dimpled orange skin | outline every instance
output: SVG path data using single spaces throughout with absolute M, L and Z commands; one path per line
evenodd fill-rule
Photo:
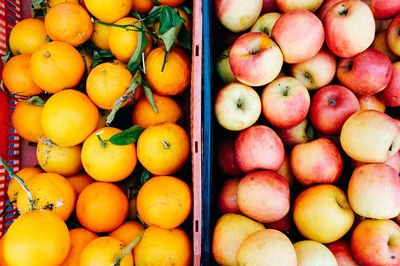
M 98 23 L 94 23 L 93 27 L 93 31 L 92 36 L 91 35 L 92 40 L 97 47 L 104 50 L 109 50 L 108 39 L 108 37 L 109 31 L 112 26 L 109 26 Z
M 35 167 L 25 167 L 17 172 L 16 175 L 21 178 L 25 182 L 26 181 L 33 176 L 44 172 L 39 168 Z M 16 179 L 12 178 L 9 183 L 7 191 L 7 194 L 9 198 L 10 202 L 16 201 L 19 190 L 23 188 L 21 186 L 19 183 Z M 16 206 L 16 203 L 13 203 L 14 206 Z
M 69 231 L 71 243 L 71 248 L 69 253 L 67 257 L 61 265 L 62 266 L 75 266 L 79 265 L 79 261 L 81 253 L 84 247 L 90 242 L 98 237 L 96 234 L 84 228 L 76 228 Z
M 68 219 L 75 207 L 76 197 L 72 186 L 67 179 L 60 175 L 53 173 L 41 173 L 30 178 L 24 183 L 31 192 L 33 200 L 37 203 L 34 206 L 35 210 L 40 210 L 47 209 L 57 214 L 64 221 Z M 31 211 L 31 207 L 28 196 L 25 190 L 19 190 L 17 198 L 17 204 L 18 210 L 22 213 L 26 213 Z
M 28 141 L 37 143 L 39 138 L 44 134 L 41 125 L 41 114 L 43 107 L 41 106 L 32 105 L 22 101 L 19 101 L 17 104 L 12 116 L 12 121 L 13 125 L 17 132 L 20 136 Z
M 140 223 L 136 221 L 126 221 L 120 226 L 109 234 L 109 236 L 113 237 L 121 241 L 126 245 L 127 245 L 138 236 L 141 232 L 145 230 L 145 227 Z M 133 249 L 132 251 L 132 256 L 133 254 Z
M 160 3 L 166 5 L 173 7 L 177 6 L 184 2 L 186 0 L 159 0 Z
M 78 197 L 85 187 L 95 182 L 95 180 L 86 174 L 78 174 L 73 176 L 67 177 L 67 179 L 71 184 L 74 190 L 77 197 Z
M 143 14 L 147 13 L 153 8 L 154 4 L 155 3 L 151 0 L 133 0 L 132 3 L 132 10 L 136 10 Z
M 109 23 L 113 23 L 119 19 L 128 15 L 131 10 L 132 4 L 132 0 L 85 0 L 85 5 L 89 12 L 98 19 L 103 22 Z
M 22 20 L 14 26 L 10 34 L 9 40 L 9 44 L 11 52 L 15 55 L 22 54 L 31 54 L 48 41 L 46 39 L 47 35 L 43 21 L 39 19 L 28 18 L 23 20 Z
M 44 106 L 42 111 L 41 122 L 43 132 L 55 143 L 60 146 L 72 146 L 77 145 L 84 141 L 95 129 L 98 123 L 99 113 L 97 108 L 84 93 L 74 90 L 63 90 L 50 97 Z

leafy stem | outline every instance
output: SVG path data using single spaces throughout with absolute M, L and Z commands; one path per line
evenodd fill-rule
M 144 234 L 144 231 L 143 231 L 137 235 L 127 246 L 123 249 L 121 254 L 115 257 L 115 262 L 114 266 L 120 266 L 121 264 L 122 259 L 127 255 L 132 252 L 132 250 L 137 243 L 141 240 Z
M 102 135 L 103 131 L 100 131 L 96 133 L 96 135 L 100 142 L 102 146 L 102 148 L 105 148 L 107 144 L 106 142 L 109 140 L 103 140 L 100 135 L 101 133 Z
M 102 21 L 92 18 L 92 20 L 95 24 L 96 23 L 108 26 L 117 27 L 122 28 L 128 31 L 132 31 L 141 32 L 148 34 L 154 37 L 152 32 L 148 31 L 144 28 L 142 28 L 136 25 L 136 24 L 141 22 L 145 20 L 146 18 L 146 17 L 129 24 L 122 25 L 111 23 L 102 22 Z M 131 28 L 133 27 L 134 29 Z

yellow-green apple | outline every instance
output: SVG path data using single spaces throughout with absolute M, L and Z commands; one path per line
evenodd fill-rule
M 335 183 L 339 178 L 343 169 L 343 161 L 339 150 L 334 143 L 325 138 L 318 138 L 318 139 L 302 144 L 298 144 L 292 149 L 290 159 L 290 166 L 294 175 L 298 181 L 304 185 L 308 186 L 315 183 Z
M 266 223 L 264 224 L 266 228 L 278 230 L 288 235 L 290 232 L 293 226 L 292 215 L 290 211 L 289 211 L 287 215 L 284 216 L 284 217 L 277 221 L 269 223 Z
M 281 15 L 280 13 L 272 12 L 271 13 L 267 13 L 259 17 L 256 22 L 252 26 L 250 31 L 253 32 L 262 32 L 270 36 L 271 36 L 272 30 L 273 27 L 275 23 Z
M 400 179 L 396 170 L 392 167 L 385 164 L 367 164 L 357 167 L 354 171 L 350 179 L 348 186 L 348 196 L 349 202 L 354 212 L 361 216 L 368 218 L 381 219 L 390 219 L 396 217 L 400 212 Z
M 336 85 L 329 85 L 322 88 L 316 92 L 311 101 L 310 114 L 310 119 L 314 127 L 319 131 L 326 134 L 338 134 L 346 120 L 354 113 L 360 109 L 357 97 L 348 89 L 342 86 Z
M 225 265 L 238 265 L 237 258 L 237 253 L 240 246 L 243 241 L 251 234 L 257 231 L 264 229 L 264 225 L 242 215 L 230 213 L 231 214 L 225 214 L 219 218 L 215 226 L 213 235 L 212 250 L 215 261 L 220 264 Z
M 327 10 L 324 17 L 325 32 L 326 36 L 325 41 L 329 49 L 336 55 L 340 57 L 352 57 L 368 48 L 373 42 L 375 34 L 375 21 L 371 11 L 368 6 L 368 5 L 361 1 L 347 0 L 337 3 Z
M 295 182 L 295 178 L 290 168 L 289 158 L 290 158 L 286 153 L 285 156 L 284 161 L 280 169 L 278 170 L 277 171 L 278 174 L 285 178 L 289 185 L 289 186 L 293 186 Z
M 274 266 L 278 265 L 293 266 L 297 266 L 297 259 L 295 250 L 289 238 L 280 231 L 272 229 L 264 229 L 253 233 L 244 240 L 240 246 L 237 255 L 238 265 L 251 265 Z
M 276 0 L 263 0 L 263 4 L 261 14 L 263 14 L 276 11 L 277 9 Z
M 400 265 L 400 227 L 394 222 L 390 220 L 365 220 L 358 225 L 353 232 L 351 238 L 351 248 L 353 256 L 359 264 L 367 266 L 374 266 L 378 265 L 391 266 Z
M 397 62 L 393 64 L 393 70 L 394 68 L 393 74 L 389 83 L 385 89 L 379 94 L 380 99 L 388 106 L 393 107 L 399 107 L 400 105 L 400 62 Z
M 216 14 L 221 23 L 228 29 L 233 32 L 241 32 L 246 30 L 251 27 L 257 19 L 260 14 L 263 4 L 263 0 L 250 0 L 246 1 L 236 0 L 214 0 Z
M 355 160 L 367 163 L 383 163 L 399 151 L 400 147 L 400 128 L 394 120 L 389 116 L 379 111 L 373 110 L 364 110 L 355 113 L 349 117 L 343 125 L 340 136 L 341 145 L 346 154 Z
M 345 193 L 342 190 L 335 186 L 330 184 L 322 184 L 308 188 L 300 193 L 293 206 L 293 216 L 296 226 L 300 232 L 305 238 L 317 241 L 321 243 L 330 243 L 339 239 L 347 233 L 352 227 L 354 220 L 354 214 L 350 206 Z
M 215 102 L 215 115 L 220 125 L 228 130 L 239 131 L 249 127 L 257 121 L 261 113 L 261 101 L 257 92 L 252 88 L 246 85 L 239 83 L 230 83 L 223 87 L 217 94 Z
M 218 197 L 218 204 L 219 210 L 223 213 L 238 213 L 239 215 L 240 211 L 237 202 L 237 195 L 238 185 L 241 179 L 237 178 L 230 178 L 225 181 L 221 190 Z
M 391 51 L 398 56 L 400 56 L 400 37 L 398 33 L 399 33 L 400 29 L 400 14 L 399 14 L 392 20 L 387 29 L 386 33 L 386 37 L 387 43 Z
M 232 71 L 230 67 L 229 60 L 229 56 L 230 48 L 232 47 L 227 47 L 223 52 L 218 59 L 216 65 L 216 69 L 217 73 L 220 78 L 224 83 L 228 83 L 237 82 L 237 80 Z
M 386 105 L 375 95 L 358 95 L 357 98 L 359 102 L 360 107 L 360 111 L 365 110 L 369 110 L 367 109 L 380 111 L 384 113 L 386 109 Z
M 304 62 L 296 64 L 291 65 L 290 70 L 292 76 L 302 82 L 308 90 L 315 90 L 327 85 L 332 81 L 335 75 L 337 66 L 336 57 L 327 49 L 324 46 L 316 55 Z
M 283 57 L 281 51 L 277 45 L 267 34 L 260 32 L 252 32 L 244 34 L 237 39 L 232 46 L 229 56 L 229 61 L 232 71 L 237 79 L 244 84 L 251 86 L 262 86 L 274 80 L 281 71 L 283 63 Z
M 267 85 L 263 91 L 261 98 L 262 104 L 262 111 L 267 120 L 273 125 L 279 128 L 290 128 L 295 126 L 302 122 L 307 116 L 310 106 L 310 96 L 308 91 L 302 83 L 293 77 L 282 77 L 277 79 L 276 79 Z
M 248 173 L 258 169 L 262 169 L 276 171 L 282 166 L 285 155 L 284 146 L 278 135 L 269 127 L 262 125 L 256 125 L 250 127 L 239 134 L 235 141 L 234 152 L 236 160 L 240 168 L 243 172 Z
M 393 156 L 388 159 L 384 164 L 388 165 L 394 168 L 396 172 L 400 173 L 400 151 Z M 365 163 L 359 162 L 352 159 L 351 161 L 353 168 L 354 169 L 358 167 L 367 164 Z
M 277 134 L 278 134 L 285 146 L 290 147 L 301 143 L 305 143 L 313 139 L 314 139 L 314 129 L 309 121 L 310 120 L 306 118 L 301 122 L 297 125 L 291 128 L 276 128 L 275 130 Z
M 371 0 L 370 5 L 370 7 L 375 18 L 375 19 L 382 20 L 391 18 L 400 13 L 400 1 L 396 0 Z
M 393 67 L 389 58 L 384 53 L 369 47 L 368 49 L 351 58 L 344 58 L 339 61 L 337 71 L 337 75 L 339 82 L 355 93 L 361 95 L 373 95 L 383 90 L 388 84 L 393 72 Z
M 277 4 L 277 6 L 281 11 L 285 13 L 296 9 L 304 9 L 308 10 L 312 12 L 316 11 L 322 4 L 324 0 L 305 0 L 301 1 L 297 0 L 276 0 Z
M 386 30 L 384 31 L 382 31 L 376 34 L 373 42 L 371 47 L 382 52 L 387 55 L 392 62 L 395 62 L 399 60 L 399 57 L 391 51 L 389 47 L 388 46 L 386 39 Z
M 268 223 L 280 220 L 282 218 L 288 213 L 290 206 L 290 191 L 288 183 L 282 176 L 272 171 L 255 171 L 248 174 L 241 179 L 238 187 L 237 196 L 237 200 L 240 211 L 247 216 L 259 222 Z
M 234 156 L 234 146 L 235 138 L 229 137 L 227 138 L 222 139 L 219 145 L 217 155 L 217 164 L 218 162 L 219 170 L 223 173 L 232 176 L 242 176 L 243 174 L 238 165 Z
M 337 262 L 334 255 L 332 253 L 327 247 L 320 243 L 316 241 L 310 240 L 305 240 L 294 243 L 294 247 L 296 252 L 298 266 L 338 266 Z
M 351 252 L 350 244 L 346 241 L 342 239 L 332 243 L 331 243 L 327 245 L 328 249 L 332 252 L 336 259 L 339 266 L 357 266 L 359 265 L 354 258 Z
M 276 22 L 272 30 L 272 37 L 278 44 L 282 51 L 285 62 L 293 64 L 303 62 L 313 57 L 321 48 L 324 42 L 324 29 L 322 23 L 315 14 L 305 9 L 296 9 L 283 14 Z

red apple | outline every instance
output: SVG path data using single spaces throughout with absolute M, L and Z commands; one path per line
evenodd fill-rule
M 386 37 L 387 43 L 391 51 L 398 56 L 400 56 L 400 37 L 398 33 L 399 33 L 400 29 L 400 14 L 399 14 L 392 20 L 387 29 L 386 33 Z
M 311 102 L 310 113 L 310 119 L 315 129 L 326 134 L 334 134 L 339 133 L 343 125 L 350 115 L 351 115 L 359 110 L 359 103 L 355 95 L 345 87 L 337 85 L 329 85 L 317 91 L 313 97 Z
M 238 80 L 243 83 L 250 86 L 262 86 L 274 80 L 281 71 L 283 63 L 283 57 L 281 51 L 277 45 L 267 34 L 259 32 L 251 32 L 242 35 L 233 43 L 229 56 L 229 62 L 233 73 Z
M 380 99 L 388 106 L 393 107 L 399 107 L 400 105 L 400 62 L 397 62 L 393 64 L 393 70 L 394 68 L 393 74 L 387 86 L 379 95 Z
M 262 125 L 255 125 L 241 132 L 236 139 L 234 150 L 236 160 L 240 168 L 243 172 L 248 173 L 258 169 L 263 169 L 276 171 L 282 166 L 285 154 L 283 143 L 277 134 L 269 127 Z
M 336 259 L 338 264 L 338 266 L 357 266 L 359 265 L 355 260 L 351 252 L 350 244 L 346 241 L 342 239 L 337 241 L 333 243 L 328 244 L 327 246 L 331 252 L 332 252 Z
M 269 36 L 271 36 L 272 30 L 275 23 L 281 15 L 280 13 L 276 13 L 272 12 L 273 13 L 267 13 L 259 17 L 256 22 L 252 26 L 250 31 L 253 32 L 262 32 L 268 35 Z
M 271 171 L 256 171 L 248 174 L 242 178 L 238 186 L 237 196 L 237 200 L 240 211 L 247 216 L 259 222 L 268 223 L 280 220 L 288 213 L 290 206 L 290 192 L 288 183 L 284 178 L 275 172 Z
M 276 22 L 272 30 L 272 36 L 282 50 L 284 61 L 291 64 L 304 62 L 316 55 L 321 48 L 324 42 L 324 30 L 321 21 L 310 11 L 303 9 L 296 9 L 283 14 Z
M 292 10 L 299 9 L 304 9 L 308 10 L 312 12 L 316 11 L 321 5 L 323 2 L 323 0 L 304 0 L 300 1 L 296 0 L 276 0 L 278 8 L 283 12 L 288 12 Z
M 278 134 L 285 146 L 290 147 L 291 147 L 297 144 L 304 143 L 305 143 L 313 139 L 314 139 L 314 129 L 308 119 L 305 119 L 297 125 L 291 128 L 278 128 L 274 131 Z
M 385 104 L 375 95 L 358 95 L 357 98 L 359 102 L 361 112 L 363 110 L 375 110 L 383 112 L 385 112 L 386 108 Z
M 321 21 L 324 21 L 324 18 L 327 11 L 333 6 L 337 3 L 342 1 L 344 0 L 325 0 L 321 7 L 320 8 L 318 12 L 318 16 Z
M 375 37 L 371 47 L 382 52 L 387 55 L 392 62 L 395 62 L 399 60 L 398 56 L 392 52 L 388 46 L 386 39 L 386 30 L 379 32 L 375 35 Z
M 308 91 L 302 83 L 296 79 L 291 77 L 283 77 L 275 80 L 267 85 L 263 91 L 261 99 L 262 103 L 262 111 L 267 120 L 273 125 L 280 128 L 290 128 L 295 126 L 302 122 L 307 116 L 310 105 L 310 97 Z
M 397 152 L 394 156 L 390 157 L 384 164 L 388 165 L 394 168 L 396 172 L 400 173 L 400 152 Z M 356 161 L 352 159 L 352 163 L 353 169 L 354 169 L 360 166 L 365 165 L 368 163 L 364 163 Z
M 219 210 L 223 213 L 238 213 L 239 215 L 240 211 L 237 202 L 237 195 L 238 185 L 241 179 L 237 178 L 229 178 L 231 179 L 227 179 L 224 183 L 221 191 L 218 198 L 218 204 Z
M 277 11 L 277 9 L 276 0 L 263 0 L 263 4 L 261 14 L 265 14 L 266 13 Z
M 265 227 L 269 229 L 273 229 L 278 230 L 286 234 L 289 234 L 293 226 L 292 216 L 290 212 L 287 212 L 289 213 L 279 220 L 274 222 L 268 223 L 265 224 Z
M 289 186 L 293 186 L 295 182 L 295 178 L 290 168 L 289 158 L 290 157 L 285 154 L 285 158 L 283 163 L 281 167 L 277 172 L 279 174 L 283 177 L 285 178 L 289 185 Z
M 235 139 L 230 137 L 231 138 L 224 138 L 220 143 L 218 148 L 217 159 L 218 165 L 221 172 L 228 175 L 233 176 L 242 176 L 243 174 L 238 165 L 234 156 L 234 147 Z
M 393 17 L 397 14 L 400 13 L 400 1 L 396 0 L 371 0 L 370 7 L 375 18 L 376 19 L 381 20 L 388 19 Z

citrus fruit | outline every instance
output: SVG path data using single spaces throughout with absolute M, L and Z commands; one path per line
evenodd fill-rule
M 4 255 L 4 249 L 3 251 L 4 243 L 5 235 L 3 235 L 0 239 L 0 265 L 4 266 L 8 266 L 8 265 L 5 260 Z
M 4 244 L 4 256 L 9 266 L 19 266 L 23 265 L 30 266 L 49 266 L 60 265 L 67 256 L 70 249 L 70 238 L 68 228 L 62 219 L 55 214 L 47 210 L 30 212 L 23 214 L 12 223 L 5 237 Z
M 16 175 L 22 179 L 25 183 L 29 178 L 38 174 L 43 173 L 43 172 L 40 168 L 34 167 L 26 167 L 16 172 Z M 9 198 L 10 202 L 16 201 L 18 193 L 21 188 L 20 184 L 16 179 L 12 178 L 9 183 L 7 191 L 7 194 Z M 14 205 L 16 206 L 16 202 Z
M 132 0 L 85 0 L 85 5 L 89 12 L 98 19 L 103 22 L 109 23 L 113 23 L 119 19 L 126 16 L 131 10 L 132 4 Z
M 158 113 L 154 112 L 153 108 L 145 96 L 142 96 L 136 104 L 133 111 L 132 116 L 132 120 L 134 125 L 139 125 L 146 128 L 152 125 L 165 122 L 169 122 L 176 123 L 182 116 L 182 111 L 181 107 L 177 104 L 175 100 L 167 96 L 164 96 L 153 94 L 154 101 L 158 111 Z
M 169 175 L 175 173 L 184 165 L 188 158 L 190 149 L 189 137 L 183 128 L 176 124 L 167 122 L 159 124 L 153 125 L 145 129 L 139 137 L 137 144 L 137 155 L 138 159 L 147 170 L 156 175 Z
M 48 4 L 47 12 L 48 10 L 48 9 L 56 5 L 56 4 L 68 2 L 73 3 L 79 4 L 79 0 L 47 0 L 47 6 Z
M 54 143 L 48 138 L 42 138 L 39 139 L 37 146 L 36 153 L 39 164 L 46 172 L 56 173 L 65 176 L 69 176 L 73 175 L 77 173 L 82 169 L 81 156 L 81 146 L 77 145 L 73 146 L 59 146 Z
M 30 70 L 30 63 L 31 55 L 27 54 L 22 55 L 18 55 L 13 57 L 8 61 L 4 67 L 2 74 L 4 84 L 9 91 L 9 92 L 22 97 L 31 96 L 40 94 L 44 91 L 36 85 L 33 80 Z
M 60 146 L 74 146 L 84 141 L 96 128 L 98 121 L 99 113 L 97 108 L 84 93 L 70 89 L 61 91 L 51 96 L 43 107 L 41 118 L 41 123 L 44 134 L 48 137 L 55 143 Z
M 81 158 L 84 169 L 91 177 L 98 181 L 113 182 L 121 181 L 130 175 L 134 169 L 137 163 L 136 150 L 135 144 L 121 145 L 115 145 L 108 141 L 106 141 L 114 135 L 123 131 L 112 127 L 106 127 L 96 131 L 87 138 L 84 143 L 82 149 Z M 106 142 L 102 143 L 99 138 Z
M 146 78 L 154 92 L 161 95 L 176 95 L 181 93 L 189 86 L 191 72 L 190 71 L 190 60 L 186 53 L 175 46 L 167 55 L 164 47 L 157 47 L 150 52 L 146 58 L 145 62 L 146 70 Z M 166 60 L 165 66 L 164 64 L 164 60 Z
M 53 41 L 45 44 L 35 51 L 32 55 L 30 63 L 31 74 L 34 82 L 42 89 L 48 92 L 53 93 L 60 91 L 67 88 L 72 88 L 78 85 L 85 71 L 85 65 L 81 55 L 74 47 L 66 43 L 57 41 Z
M 58 215 L 64 221 L 68 219 L 75 206 L 76 197 L 72 186 L 66 178 L 58 174 L 52 173 L 41 173 L 29 178 L 25 183 L 26 186 L 31 193 L 35 210 L 41 210 L 46 209 L 51 211 Z M 23 214 L 32 211 L 30 202 L 26 191 L 20 189 L 17 196 L 17 206 L 19 211 Z
M 98 236 L 94 233 L 89 231 L 89 230 L 82 228 L 76 228 L 69 231 L 71 244 L 71 248 L 69 253 L 67 257 L 61 265 L 62 266 L 75 266 L 79 265 L 79 261 L 81 253 L 84 248 L 87 244 L 93 240 L 98 238 Z
M 41 125 L 41 115 L 43 107 L 41 106 L 31 104 L 21 101 L 19 101 L 16 106 L 11 119 L 14 127 L 20 136 L 28 141 L 37 143 L 39 138 L 43 135 L 43 131 Z
M 46 31 L 51 39 L 54 41 L 62 41 L 70 44 L 73 46 L 77 46 L 88 40 L 91 36 L 93 29 L 92 22 L 88 13 L 83 7 L 76 3 L 66 2 L 55 5 L 48 10 L 45 19 L 45 25 Z
M 113 231 L 109 233 L 109 236 L 113 237 L 121 241 L 126 245 L 127 245 L 132 241 L 145 229 L 143 225 L 140 223 L 136 221 L 127 221 Z M 132 256 L 133 254 L 133 249 L 132 251 Z
M 91 38 L 95 45 L 99 48 L 103 50 L 109 50 L 108 39 L 109 29 L 110 31 L 111 26 L 109 26 L 102 24 L 98 23 L 94 23 L 93 28 L 93 32 Z
M 134 251 L 135 265 L 154 265 L 173 266 L 171 265 L 180 266 L 191 265 L 192 256 L 191 241 L 185 232 L 181 228 L 168 229 L 162 229 L 156 226 L 151 226 L 146 229 L 140 242 L 135 246 Z
M 89 97 L 97 106 L 103 109 L 108 110 L 112 110 L 116 101 L 125 93 L 129 85 L 132 80 L 132 75 L 125 67 L 120 64 L 112 62 L 108 62 L 97 65 L 88 76 L 86 83 L 86 90 Z
M 119 187 L 112 183 L 100 182 L 96 182 L 87 186 L 81 193 L 78 198 L 76 209 L 77 218 L 82 225 L 89 230 L 95 232 L 110 232 L 120 226 L 125 219 L 129 208 L 127 196 L 123 193 Z
M 46 39 L 47 35 L 44 23 L 42 20 L 38 19 L 27 18 L 19 22 L 15 25 L 11 31 L 9 39 L 9 46 L 11 51 L 13 55 L 26 54 L 31 54 L 48 41 Z
M 160 3 L 164 5 L 167 5 L 172 7 L 177 6 L 183 3 L 186 0 L 159 0 L 159 4 Z
M 67 177 L 67 179 L 71 184 L 74 190 L 77 197 L 78 197 L 85 187 L 86 187 L 94 182 L 95 182 L 95 180 L 86 174 L 78 174 L 73 176 Z
M 136 10 L 143 14 L 147 13 L 153 8 L 154 4 L 155 3 L 151 0 L 133 0 L 132 3 L 132 9 L 135 10 Z
M 175 228 L 183 223 L 191 211 L 192 203 L 191 191 L 188 185 L 183 181 L 177 178 L 169 176 L 158 176 L 150 179 L 140 188 L 137 198 L 136 205 L 138 213 L 145 223 L 149 225 L 156 225 L 162 228 L 167 229 Z

